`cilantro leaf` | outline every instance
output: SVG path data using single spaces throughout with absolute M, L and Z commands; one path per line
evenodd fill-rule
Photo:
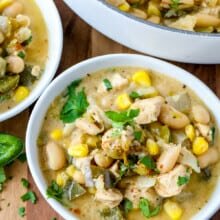
M 134 131 L 134 136 L 135 140 L 140 141 L 142 136 L 142 132 L 140 131 Z
M 20 207 L 18 210 L 18 213 L 20 217 L 24 217 L 25 215 L 25 208 L 24 207 Z
M 189 182 L 190 178 L 189 176 L 179 176 L 177 181 L 177 185 L 180 186 L 187 184 Z
M 103 82 L 105 86 L 107 91 L 113 90 L 111 89 L 113 88 L 111 83 L 108 79 L 104 79 Z
M 24 153 L 21 153 L 18 158 L 19 161 L 23 163 L 27 160 L 25 151 Z
M 148 218 L 158 215 L 158 214 L 160 211 L 160 206 L 155 207 L 157 208 L 151 209 L 151 208 L 148 200 L 144 198 L 141 198 L 139 202 L 139 207 L 143 215 L 147 218 Z
M 153 170 L 156 169 L 156 164 L 154 160 L 149 156 L 144 156 L 140 161 L 140 163 L 144 164 L 146 167 Z
M 63 194 L 64 192 L 62 188 L 54 181 L 52 181 L 50 186 L 48 186 L 46 193 L 46 194 L 48 198 L 52 198 L 60 202 L 62 202 Z
M 171 0 L 170 8 L 171 7 L 173 9 L 177 10 L 180 3 L 180 0 Z
M 138 116 L 140 111 L 139 109 L 131 109 L 127 111 L 118 112 L 110 111 L 105 112 L 106 116 L 112 121 L 116 123 L 121 123 L 123 125 L 127 123 L 132 122 L 134 118 Z
M 129 94 L 129 97 L 133 99 L 140 98 L 141 97 L 137 92 L 133 91 Z
M 213 126 L 210 131 L 211 137 L 211 142 L 213 146 L 215 141 L 215 136 L 216 130 L 214 126 Z
M 0 167 L 0 184 L 3 184 L 6 180 L 7 179 L 6 176 L 5 172 L 3 167 Z
M 25 53 L 23 51 L 19 51 L 17 55 L 18 56 L 23 59 L 25 58 Z
M 70 86 L 68 86 L 67 92 L 68 98 L 61 111 L 60 115 L 60 119 L 65 123 L 69 123 L 73 122 L 78 118 L 82 116 L 86 111 L 88 106 L 89 106 L 86 95 L 83 89 L 81 91 L 77 92 L 76 89 L 80 82 L 80 80 L 76 80 L 78 81 L 74 81 Z
M 123 208 L 126 214 L 133 209 L 133 204 L 130 200 L 125 198 L 123 201 Z
M 23 178 L 21 180 L 22 184 L 25 188 L 29 188 L 30 184 L 27 179 Z
M 28 46 L 32 41 L 33 37 L 31 36 L 21 44 L 23 45 L 21 46 Z
M 33 205 L 34 204 L 35 204 L 37 200 L 36 194 L 34 192 L 30 191 L 28 191 L 28 192 L 21 196 L 21 200 L 24 201 L 31 201 Z

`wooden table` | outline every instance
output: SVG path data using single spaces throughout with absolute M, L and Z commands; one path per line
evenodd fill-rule
M 57 73 L 60 73 L 67 68 L 89 57 L 111 53 L 133 53 L 135 52 L 108 39 L 94 30 L 73 13 L 61 0 L 55 0 L 62 19 L 64 31 L 64 48 L 61 63 Z M 21 219 L 18 214 L 18 208 L 22 206 L 26 207 L 26 216 L 22 219 L 35 220 L 51 220 L 54 216 L 58 220 L 63 219 L 56 212 L 52 210 L 40 194 L 35 184 L 27 167 L 27 163 L 16 162 L 6 169 L 8 176 L 13 176 L 12 180 L 8 181 L 3 192 L 0 195 L 0 219 L 9 220 L 14 220 Z M 203 81 L 220 97 L 220 65 L 194 65 L 175 63 L 179 66 L 193 73 Z M 0 124 L 0 131 L 10 133 L 24 138 L 25 136 L 26 128 L 32 107 L 31 107 L 16 117 Z M 23 176 L 30 181 L 32 190 L 35 191 L 38 197 L 38 201 L 36 205 L 21 202 L 20 197 L 22 195 L 26 192 L 20 181 Z M 211 219 L 214 220 L 220 220 L 220 211 Z

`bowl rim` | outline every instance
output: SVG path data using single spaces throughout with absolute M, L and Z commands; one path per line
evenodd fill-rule
M 43 91 L 53 78 L 56 73 L 57 70 L 59 65 L 62 53 L 63 45 L 63 29 L 61 19 L 57 8 L 54 2 L 55 1 L 47 1 L 46 6 L 42 6 L 42 4 L 45 4 L 45 0 L 34 0 L 35 3 L 39 9 L 41 13 L 45 23 L 47 29 L 48 43 L 48 51 L 47 58 L 45 64 L 45 68 L 42 75 L 39 80 L 31 91 L 29 96 L 23 101 L 17 104 L 9 110 L 6 111 L 2 113 L 0 113 L 0 122 L 2 122 L 13 117 L 17 115 L 26 109 L 32 104 L 36 101 Z M 53 39 L 53 45 L 51 44 L 53 36 L 51 32 L 52 28 L 49 28 L 49 23 L 52 24 L 52 22 L 56 23 L 56 30 L 57 28 L 56 37 L 56 42 Z M 45 7 L 48 7 L 51 13 L 52 11 L 53 15 L 53 19 L 54 17 L 56 19 L 52 21 L 50 17 L 46 17 L 46 15 L 43 11 L 43 7 L 45 11 Z M 54 50 L 54 46 L 55 42 L 56 44 L 56 50 Z M 53 56 L 51 56 L 52 52 L 53 49 Z
M 46 192 L 47 184 L 40 168 L 36 140 L 39 134 L 44 117 L 51 103 L 48 99 L 54 100 L 56 96 L 60 94 L 70 83 L 69 79 L 75 80 L 85 76 L 89 71 L 85 69 L 91 67 L 97 71 L 112 66 L 116 63 L 115 66 L 132 66 L 128 61 L 134 60 L 134 62 L 143 63 L 134 66 L 152 69 L 163 74 L 174 78 L 185 84 L 190 88 L 195 87 L 193 90 L 200 98 L 204 96 L 204 103 L 212 103 L 212 108 L 208 109 L 214 111 L 213 116 L 215 117 L 218 127 L 220 127 L 220 117 L 217 113 L 217 111 L 220 107 L 220 103 L 218 98 L 203 82 L 187 71 L 174 65 L 164 61 L 144 55 L 132 54 L 110 54 L 87 59 L 67 69 L 52 82 L 46 89 L 36 104 L 33 110 L 28 124 L 26 136 L 26 147 L 27 159 L 30 170 L 34 180 L 39 190 L 45 199 L 47 199 Z M 193 216 L 193 220 L 201 220 L 199 219 L 208 220 L 220 207 L 220 200 L 217 195 L 220 193 L 220 181 L 218 181 L 214 190 L 207 204 L 203 206 L 201 210 Z M 66 219 L 72 219 L 76 220 L 78 218 L 74 214 L 69 211 L 59 203 L 53 199 L 46 200 L 50 206 Z M 127 62 L 129 63 L 129 64 L 118 65 L 116 60 L 120 60 L 119 63 Z M 106 66 L 102 68 L 97 67 L 97 63 L 101 66 Z M 107 66 L 107 61 L 111 63 L 111 65 Z M 157 69 L 151 67 L 158 65 Z M 60 85 L 65 84 L 64 88 Z M 205 215 L 206 217 L 200 218 Z M 161 70 L 158 70 L 160 66 Z M 96 72 L 92 70 L 92 73 Z M 75 73 L 80 72 L 77 74 L 72 74 Z
M 178 29 L 174 28 L 159 24 L 156 24 L 147 20 L 139 18 L 129 13 L 125 12 L 124 12 L 120 10 L 116 7 L 107 2 L 105 1 L 107 0 L 95 0 L 99 2 L 109 9 L 124 16 L 137 22 L 144 23 L 142 24 L 147 25 L 164 30 L 171 32 L 179 33 L 187 35 L 205 36 L 206 37 L 215 37 L 219 38 L 220 37 L 220 33 L 210 33 L 200 32 L 196 32 L 185 30 Z

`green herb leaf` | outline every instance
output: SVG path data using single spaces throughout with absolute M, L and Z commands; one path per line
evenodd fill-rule
M 155 207 L 157 208 L 151 209 L 151 208 L 148 200 L 144 198 L 141 198 L 139 202 L 139 207 L 143 215 L 147 218 L 148 218 L 158 215 L 160 211 L 160 206 Z
M 180 3 L 180 0 L 171 0 L 170 8 L 171 7 L 173 9 L 177 10 Z
M 23 59 L 25 58 L 25 53 L 23 51 L 19 51 L 17 55 L 18 56 Z
M 30 191 L 21 196 L 21 200 L 24 201 L 31 201 L 33 205 L 34 204 L 35 204 L 37 200 L 37 198 L 34 192 L 32 191 Z
M 123 207 L 126 214 L 133 209 L 133 203 L 128 199 L 124 199 L 123 203 Z
M 22 43 L 22 46 L 27 46 L 32 42 L 32 38 L 34 37 L 30 36 L 27 40 Z
M 113 88 L 111 83 L 108 79 L 104 79 L 103 82 L 105 86 L 107 91 L 113 90 L 111 89 Z
M 26 153 L 24 152 L 23 154 L 22 152 L 18 158 L 19 161 L 23 163 L 26 162 L 27 158 L 26 157 Z
M 211 144 L 214 145 L 215 140 L 215 136 L 216 130 L 214 126 L 213 126 L 210 131 L 211 133 Z
M 134 131 L 134 136 L 135 140 L 140 141 L 142 136 L 142 132 L 140 131 Z
M 133 91 L 129 94 L 129 97 L 133 99 L 140 98 L 141 97 L 137 92 Z
M 80 80 L 76 80 L 78 81 L 74 81 L 68 88 L 68 98 L 61 111 L 60 115 L 60 119 L 65 123 L 69 123 L 73 122 L 78 118 L 82 116 L 86 111 L 88 106 L 89 106 L 86 95 L 83 89 L 81 91 L 77 92 L 76 89 L 80 82 Z
M 62 203 L 62 201 L 63 193 L 64 193 L 62 188 L 54 181 L 52 181 L 50 186 L 48 186 L 46 193 L 46 194 L 48 198 L 52 198 Z
M 24 217 L 25 215 L 25 208 L 24 207 L 20 207 L 18 210 L 18 213 L 20 217 Z
M 6 94 L 0 95 L 0 103 L 2 103 L 2 102 L 7 100 L 11 98 L 11 95 L 7 93 Z
M 154 160 L 149 156 L 144 156 L 140 161 L 140 163 L 144 164 L 147 168 L 154 170 L 156 168 L 156 164 Z
M 106 116 L 112 121 L 116 123 L 121 123 L 121 125 L 123 125 L 127 123 L 132 122 L 134 118 L 138 116 L 140 111 L 139 109 L 131 109 L 127 111 L 118 112 L 110 111 L 105 112 Z
M 177 185 L 180 186 L 187 184 L 189 182 L 190 178 L 189 176 L 179 176 L 178 178 Z
M 6 176 L 5 172 L 3 167 L 0 167 L 0 184 L 4 183 L 6 180 L 7 179 Z
M 23 178 L 21 180 L 22 184 L 25 188 L 29 188 L 30 184 L 27 179 Z

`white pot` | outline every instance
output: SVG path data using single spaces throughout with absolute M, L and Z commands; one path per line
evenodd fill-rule
M 109 55 L 93 58 L 82 62 L 68 69 L 54 80 L 45 91 L 36 104 L 29 121 L 26 137 L 26 150 L 29 167 L 36 184 L 44 197 L 46 198 L 47 183 L 40 168 L 37 141 L 44 119 L 51 102 L 66 89 L 69 84 L 73 81 L 83 77 L 88 73 L 92 73 L 102 69 L 118 66 L 130 66 L 148 68 L 164 74 L 165 75 L 172 77 L 181 82 L 194 91 L 195 93 L 209 108 L 216 120 L 217 126 L 220 127 L 220 113 L 219 115 L 220 104 L 219 100 L 208 87 L 194 76 L 184 70 L 166 62 L 154 58 L 146 57 L 148 56 L 125 54 L 117 54 L 113 55 Z M 211 197 L 208 202 L 193 218 L 193 220 L 207 220 L 220 208 L 220 183 L 219 181 Z M 48 203 L 65 219 L 70 220 L 75 220 L 78 218 L 73 214 L 56 201 L 52 199 L 47 199 Z
M 48 53 L 48 58 L 46 61 L 46 65 L 43 73 L 40 79 L 37 83 L 35 87 L 31 92 L 29 96 L 23 101 L 4 113 L 0 113 L 0 122 L 13 117 L 21 112 L 30 106 L 40 95 L 53 78 L 55 74 L 59 64 L 61 56 L 63 44 L 63 36 L 62 25 L 59 14 L 55 5 L 53 1 L 35 0 L 36 3 L 40 9 L 47 27 L 49 48 Z
M 209 64 L 220 63 L 220 34 L 214 34 L 198 33 L 179 30 L 155 24 L 143 20 L 126 13 L 122 12 L 111 6 L 105 3 L 105 0 L 64 0 L 69 7 L 84 20 L 93 27 L 110 38 L 126 46 L 138 51 L 158 57 L 180 62 Z

